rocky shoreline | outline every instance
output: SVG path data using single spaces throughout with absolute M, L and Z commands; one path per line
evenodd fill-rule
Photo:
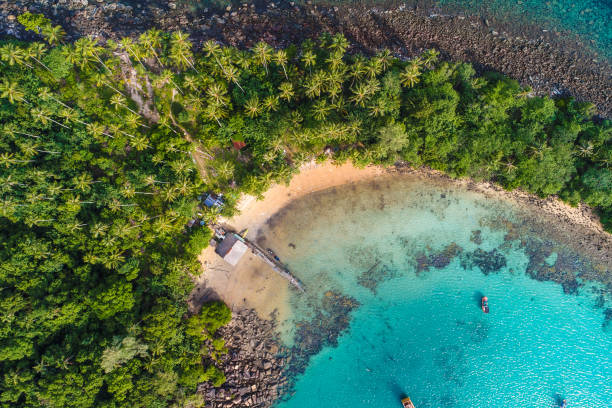
M 221 10 L 209 8 L 188 7 L 172 1 L 51 0 L 2 0 L 0 4 L 0 34 L 9 34 L 26 39 L 29 35 L 18 24 L 16 16 L 26 11 L 41 12 L 50 17 L 54 23 L 63 25 L 71 38 L 87 35 L 109 38 L 136 35 L 152 27 L 164 30 L 181 30 L 189 32 L 196 43 L 213 38 L 223 43 L 240 47 L 251 47 L 256 41 L 263 40 L 275 46 L 284 46 L 318 36 L 322 32 L 342 32 L 354 45 L 351 51 L 372 52 L 384 47 L 390 48 L 397 56 L 408 58 L 428 48 L 437 48 L 446 59 L 472 62 L 479 71 L 497 71 L 519 80 L 523 85 L 532 87 L 537 93 L 550 95 L 571 94 L 578 99 L 594 103 L 602 117 L 612 117 L 612 68 L 608 60 L 597 55 L 589 43 L 585 43 L 572 34 L 545 30 L 525 23 L 513 25 L 481 17 L 460 14 L 446 15 L 431 7 L 402 6 L 385 8 L 347 5 L 330 7 L 318 6 L 310 4 L 298 5 L 292 2 L 272 2 L 258 1 Z
M 219 330 L 218 334 L 225 340 L 228 351 L 217 363 L 225 373 L 228 380 L 220 387 L 216 388 L 208 382 L 200 384 L 198 391 L 205 397 L 206 407 L 213 408 L 247 407 L 262 408 L 270 407 L 285 392 L 289 385 L 285 371 L 285 367 L 291 360 L 286 349 L 282 346 L 275 328 L 274 320 L 261 319 L 253 309 L 244 309 L 233 312 L 231 322 Z

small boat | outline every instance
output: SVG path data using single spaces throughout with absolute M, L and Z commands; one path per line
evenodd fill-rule
M 415 407 L 410 398 L 408 397 L 404 398 L 401 401 L 403 405 L 403 408 L 415 408 Z
M 485 296 L 483 296 L 481 300 L 481 307 L 484 313 L 489 313 L 489 311 L 488 298 Z

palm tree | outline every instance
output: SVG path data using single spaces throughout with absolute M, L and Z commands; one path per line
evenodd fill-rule
M 124 49 L 127 53 L 135 58 L 142 68 L 146 70 L 138 54 L 135 49 L 135 45 L 132 39 L 128 37 L 125 37 L 120 40 L 118 47 Z
M 213 99 L 216 105 L 217 104 L 226 106 L 230 99 L 227 96 L 227 88 L 218 83 L 213 83 L 207 90 L 207 95 Z
M 36 42 L 29 45 L 25 52 L 26 57 L 32 59 L 48 71 L 53 74 L 53 73 L 40 59 L 44 55 L 46 51 L 46 47 L 41 43 Z
M 365 106 L 365 102 L 370 94 L 370 89 L 367 83 L 358 83 L 352 90 L 353 94 L 349 100 L 359 106 L 363 107 Z
M 236 58 L 236 63 L 241 69 L 245 71 L 249 69 L 251 65 L 252 61 L 251 54 L 247 51 L 238 51 Z
M 111 70 L 102 60 L 99 55 L 105 49 L 98 44 L 96 39 L 87 37 L 83 37 L 77 41 L 80 45 L 81 51 L 85 57 L 92 57 L 106 69 L 109 74 L 113 74 Z
M 517 92 L 516 97 L 521 98 L 526 98 L 531 97 L 533 96 L 533 92 L 532 88 L 528 86 L 528 87 L 525 88 L 521 90 L 522 91 L 518 93 Z
M 370 109 L 369 115 L 375 117 L 379 117 L 383 116 L 385 112 L 385 108 L 383 100 L 381 98 L 377 98 L 369 107 L 369 111 Z
M 345 38 L 343 34 L 339 33 L 333 36 L 330 43 L 329 48 L 333 50 L 342 54 L 344 54 L 348 48 L 349 44 L 348 40 Z
M 142 151 L 150 147 L 148 143 L 148 140 L 146 136 L 142 135 L 138 136 L 129 143 L 138 151 Z
M 110 104 L 114 106 L 116 110 L 120 107 L 119 106 L 123 107 L 131 112 L 136 115 L 140 116 L 138 112 L 136 112 L 130 108 L 127 104 L 127 102 L 126 98 L 122 95 L 118 94 L 114 94 L 110 99 Z
M 109 228 L 109 226 L 105 224 L 101 223 L 95 223 L 90 229 L 91 234 L 96 238 L 97 238 L 101 237 L 105 235 Z
M 224 75 L 227 80 L 232 82 L 236 84 L 243 93 L 245 93 L 244 89 L 242 87 L 238 81 L 239 73 L 236 67 L 230 64 L 231 65 L 226 66 L 224 71 Z
M 91 184 L 93 183 L 93 179 L 91 177 L 88 173 L 83 173 L 82 175 L 76 176 L 72 179 L 73 185 L 76 187 L 74 188 L 83 192 L 88 192 L 90 189 Z
M 223 180 L 228 180 L 233 176 L 235 167 L 234 163 L 230 161 L 222 161 L 216 168 L 217 173 L 219 177 Z
M 161 48 L 161 31 L 156 29 L 151 29 L 140 35 L 139 42 L 142 48 L 151 52 L 154 57 L 161 68 L 165 68 L 163 63 L 162 63 L 156 50 L 156 49 Z M 146 51 L 142 54 L 146 59 L 149 55 Z
M 388 49 L 385 49 L 380 52 L 375 57 L 378 61 L 383 71 L 386 71 L 388 68 L 393 62 L 395 58 L 393 57 L 391 53 Z
M 92 123 L 87 124 L 87 129 L 92 135 L 95 138 L 99 137 L 100 135 L 104 135 L 113 138 L 115 137 L 105 132 L 105 126 L 101 124 L 96 122 L 92 122 Z
M 382 72 L 382 67 L 381 63 L 378 59 L 372 58 L 371 58 L 366 65 L 365 70 L 366 74 L 372 79 L 374 78 Z
M 110 88 L 114 91 L 119 95 L 124 96 L 123 93 L 107 81 L 106 80 L 106 75 L 105 75 L 101 73 L 97 73 L 92 76 L 92 78 L 97 87 L 101 87 L 100 86 L 104 85 Z
M 504 170 L 509 173 L 511 173 L 517 170 L 517 167 L 512 160 L 508 160 L 503 164 L 504 166 Z
M 50 122 L 54 123 L 58 125 L 67 129 L 71 129 L 69 127 L 49 117 L 49 114 L 45 109 L 41 108 L 34 108 L 31 110 L 31 114 L 34 118 L 36 120 L 40 122 L 44 125 Z
M 329 57 L 327 58 L 325 62 L 327 62 L 333 72 L 334 71 L 344 62 L 342 60 L 343 54 L 339 52 L 335 51 L 335 52 L 330 53 Z
M 312 107 L 313 111 L 313 117 L 317 120 L 321 121 L 325 120 L 328 115 L 330 108 L 326 101 L 324 99 L 320 99 L 315 102 Z
M 280 98 L 285 100 L 289 103 L 293 97 L 295 93 L 294 91 L 293 84 L 289 82 L 283 82 L 279 87 L 280 94 Z
M 351 86 L 353 85 L 355 80 L 361 79 L 366 72 L 366 65 L 367 61 L 363 55 L 359 54 L 354 57 L 353 63 L 351 66 L 351 71 L 350 76 L 352 77 L 352 81 Z
M 269 95 L 264 99 L 263 104 L 266 110 L 269 111 L 276 111 L 277 108 L 279 103 L 279 97 L 275 95 Z
M 12 43 L 8 43 L 0 47 L 0 58 L 5 61 L 11 66 L 24 64 L 32 69 L 34 68 L 25 62 L 26 56 L 27 58 L 25 51 L 21 48 Z
M 278 50 L 274 55 L 274 61 L 282 67 L 284 74 L 287 80 L 288 80 L 288 78 L 286 70 L 286 65 L 288 61 L 288 59 L 287 54 L 285 50 Z
M 220 105 L 214 104 L 209 104 L 205 109 L 204 111 L 204 115 L 207 119 L 212 120 L 214 119 L 218 124 L 219 126 L 223 126 L 219 120 L 227 116 L 227 111 L 224 110 Z
M 51 99 L 68 109 L 72 109 L 67 105 L 60 100 L 54 97 L 52 93 L 49 88 L 45 87 L 39 88 L 38 95 L 42 100 L 47 100 Z
M 253 97 L 252 97 L 248 100 L 246 102 L 244 106 L 246 113 L 250 118 L 254 118 L 258 116 L 261 113 L 262 107 L 260 104 L 258 96 L 257 95 Z
M 306 89 L 306 96 L 312 99 L 316 97 L 320 96 L 325 80 L 325 73 L 321 71 L 318 71 L 306 78 L 304 85 Z
M 192 75 L 185 75 L 183 79 L 183 85 L 188 89 L 192 91 L 196 91 L 198 87 L 198 81 L 196 77 Z
M 407 65 L 404 69 L 400 74 L 400 80 L 403 85 L 410 88 L 414 86 L 415 84 L 419 82 L 419 78 L 420 74 L 418 67 L 413 65 Z
M 424 52 L 423 55 L 423 62 L 424 64 L 427 68 L 431 68 L 438 60 L 439 52 L 434 49 L 430 49 Z
M 11 104 L 14 104 L 15 102 L 24 101 L 24 93 L 19 88 L 19 84 L 15 82 L 10 82 L 5 78 L 0 85 L 0 97 L 8 99 Z
M 191 50 L 192 46 L 191 42 L 188 39 L 188 35 L 178 31 L 177 32 L 173 32 L 170 41 L 171 50 L 170 51 L 170 57 L 178 68 L 183 68 L 188 65 L 197 72 L 200 73 L 195 67 L 191 61 L 193 55 Z
M 140 122 L 141 118 L 139 115 L 133 113 L 129 113 L 125 118 L 125 122 L 130 128 L 135 129 L 136 129 L 142 126 L 144 127 L 148 127 Z
M 594 147 L 593 143 L 590 141 L 585 145 L 577 145 L 578 155 L 581 157 L 589 157 L 593 155 L 594 153 Z
M 309 68 L 310 72 L 312 68 L 312 67 L 316 65 L 316 55 L 311 51 L 309 50 L 304 52 L 301 59 L 305 67 Z
M 258 59 L 260 64 L 261 63 L 264 67 L 267 75 L 268 71 L 267 65 L 270 61 L 272 56 L 272 48 L 266 43 L 260 40 L 255 46 L 252 50 L 255 55 Z
M 224 67 L 222 65 L 219 61 L 218 56 L 221 50 L 221 49 L 218 43 L 217 43 L 213 40 L 209 40 L 204 43 L 202 48 L 205 52 L 208 58 L 209 57 L 213 57 L 215 60 L 217 64 L 221 69 L 223 71 L 224 71 Z
M 42 28 L 42 33 L 46 40 L 50 45 L 55 45 L 61 43 L 66 33 L 60 25 L 52 26 L 49 24 Z

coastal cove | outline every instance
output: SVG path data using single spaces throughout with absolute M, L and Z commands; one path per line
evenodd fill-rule
M 216 262 L 211 254 L 202 258 L 205 263 L 202 286 L 212 288 L 235 310 L 255 308 L 264 319 L 274 310 L 281 338 L 291 357 L 286 374 L 295 381 L 294 395 L 279 407 L 304 407 L 316 400 L 320 407 L 348 407 L 367 403 L 374 407 L 392 407 L 403 392 L 417 398 L 420 407 L 487 405 L 494 407 L 531 395 L 521 406 L 553 406 L 555 395 L 571 395 L 576 405 L 603 407 L 609 392 L 606 380 L 612 373 L 610 328 L 605 316 L 609 307 L 610 239 L 585 208 L 575 209 L 552 199 L 544 200 L 519 192 L 507 192 L 489 184 L 449 179 L 436 172 L 368 167 L 362 170 L 346 165 L 338 167 L 329 164 L 305 166 L 288 186 L 273 186 L 261 201 L 247 198 L 240 203 L 241 214 L 225 222 L 236 230 L 248 229 L 247 236 L 274 250 L 307 287 L 306 295 L 300 295 L 254 258 L 245 257 L 234 271 Z M 484 293 L 496 301 L 491 316 L 482 317 L 477 298 Z M 541 361 L 531 369 L 526 356 Z M 472 364 L 484 364 L 480 374 Z M 534 378 L 522 386 L 521 377 Z M 535 381 L 546 371 L 545 381 Z M 571 237 L 558 231 L 572 231 Z
M 0 62 L 0 379 L 0 406 L 27 408 L 230 408 L 393 407 L 408 394 L 419 408 L 545 406 L 607 407 L 612 375 L 612 123 L 609 119 L 611 86 L 607 62 L 589 58 L 577 66 L 575 47 L 558 60 L 554 44 L 499 30 L 495 20 L 473 16 L 443 16 L 402 6 L 392 9 L 266 3 L 226 7 L 223 24 L 214 12 L 188 19 L 155 6 L 142 11 L 140 2 L 68 0 L 52 10 L 49 2 L 21 0 L 0 8 Z M 117 11 L 134 22 L 111 34 L 106 23 Z M 205 30 L 206 18 L 218 21 Z M 471 55 L 474 46 L 487 55 Z M 488 65 L 492 58 L 505 66 Z

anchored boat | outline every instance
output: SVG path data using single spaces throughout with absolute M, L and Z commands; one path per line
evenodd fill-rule
M 415 407 L 410 398 L 408 397 L 404 398 L 401 401 L 403 405 L 403 408 L 415 408 Z
M 489 311 L 488 298 L 485 296 L 483 296 L 481 300 L 481 307 L 484 313 L 489 313 Z

